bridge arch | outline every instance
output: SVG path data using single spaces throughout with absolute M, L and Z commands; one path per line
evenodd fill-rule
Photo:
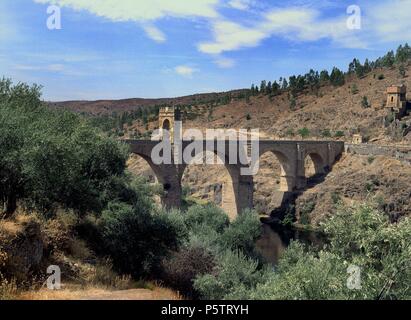
M 253 177 L 254 185 L 253 195 L 254 203 L 253 203 L 255 210 L 262 214 L 269 214 L 281 206 L 284 192 L 293 187 L 288 185 L 291 180 L 284 179 L 283 177 L 287 176 L 287 158 L 283 153 L 270 150 L 267 150 L 261 154 L 259 158 L 259 170 Z
M 294 190 L 294 181 L 290 177 L 294 177 L 293 168 L 292 164 L 286 154 L 277 150 L 271 149 L 269 150 L 265 150 L 260 153 L 259 161 L 261 165 L 261 159 L 268 155 L 274 156 L 278 161 L 280 166 L 279 179 L 279 191 L 285 192 Z
M 230 165 L 226 156 L 221 154 L 215 150 L 205 150 L 196 154 L 193 154 L 194 157 L 192 162 L 182 166 L 179 179 L 184 187 L 186 187 L 191 183 L 196 183 L 196 177 L 193 177 L 194 173 L 190 169 L 195 167 L 197 172 L 201 172 L 206 184 L 206 189 L 208 192 L 203 194 L 204 198 L 210 200 L 223 209 L 228 215 L 231 220 L 235 219 L 239 211 L 238 200 L 239 168 L 235 165 Z M 209 194 L 215 192 L 212 198 L 210 199 Z M 214 166 L 214 170 L 209 170 L 209 166 Z M 196 195 L 200 195 L 198 191 Z
M 322 156 L 318 153 L 313 152 L 311 153 L 306 153 L 304 161 L 304 169 L 305 177 L 308 179 L 317 176 L 323 175 L 326 171 L 326 166 L 327 168 L 325 161 Z

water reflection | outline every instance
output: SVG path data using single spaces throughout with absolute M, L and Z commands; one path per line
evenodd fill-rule
M 292 240 L 297 240 L 305 244 L 312 246 L 319 247 L 323 246 L 325 240 L 323 236 L 315 232 L 295 230 L 279 226 L 271 226 L 266 224 L 262 224 L 262 236 L 257 240 L 256 245 L 257 250 L 270 264 L 276 265 L 282 253 L 289 245 Z

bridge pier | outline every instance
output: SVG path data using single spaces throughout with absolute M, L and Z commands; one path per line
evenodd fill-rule
M 163 184 L 163 194 L 161 198 L 163 207 L 169 210 L 169 209 L 176 208 L 180 208 L 182 203 L 182 189 L 181 182 L 180 182 L 176 180 L 172 181 L 171 179 Z

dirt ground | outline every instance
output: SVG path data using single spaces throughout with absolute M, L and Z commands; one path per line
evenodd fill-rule
M 151 290 L 149 289 L 141 289 L 119 290 L 118 291 L 95 288 L 84 289 L 78 288 L 68 288 L 54 291 L 46 289 L 42 289 L 38 291 L 31 291 L 23 293 L 17 298 L 20 300 L 181 300 L 180 296 L 176 293 L 168 289 L 157 287 Z

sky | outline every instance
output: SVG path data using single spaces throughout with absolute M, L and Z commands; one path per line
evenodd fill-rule
M 274 81 L 281 77 L 306 73 L 312 68 L 316 70 L 332 69 L 333 65 L 345 70 L 354 57 L 374 59 L 406 42 L 411 43 L 411 0 L 295 0 L 289 1 L 255 0 L 0 0 L 0 75 L 18 81 L 43 85 L 43 99 L 53 101 L 74 100 L 117 99 L 137 97 L 151 98 L 172 97 L 204 92 L 217 92 L 250 87 L 252 83 L 259 84 L 262 79 Z

